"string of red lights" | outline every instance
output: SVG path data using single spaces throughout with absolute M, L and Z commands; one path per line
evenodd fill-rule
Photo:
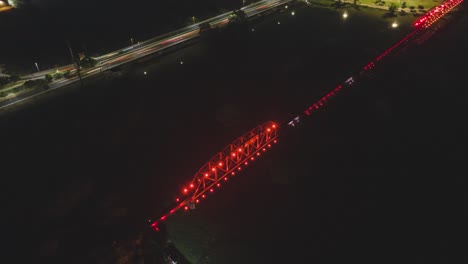
M 246 166 L 253 161 L 274 144 L 277 143 L 278 129 L 278 125 L 273 122 L 269 121 L 257 127 L 246 133 L 221 151 L 200 168 L 188 184 L 182 188 L 182 198 L 175 198 L 176 204 L 172 209 L 157 220 L 152 222 L 151 226 L 154 230 L 159 231 L 159 224 L 177 211 L 182 208 L 185 210 L 194 209 L 201 199 L 205 199 L 208 193 L 213 193 L 215 189 L 221 187 L 221 183 L 226 181 L 237 173 L 242 170 L 242 166 Z M 415 29 L 395 44 L 386 50 L 375 59 L 364 66 L 362 70 L 358 75 L 352 76 L 342 83 L 338 85 L 324 96 L 307 108 L 303 113 L 308 117 L 313 112 L 325 106 L 328 101 L 334 97 L 344 88 L 351 86 L 369 71 L 373 69 L 381 60 L 406 43 L 414 36 L 421 31 L 426 29 L 454 8 L 460 4 L 464 0 L 448 0 L 430 10 L 416 21 L 414 25 Z M 289 121 L 288 125 L 293 127 L 300 122 L 302 114 Z
M 192 179 L 181 190 L 182 198 L 175 198 L 176 205 L 167 213 L 162 216 L 151 224 L 152 228 L 158 231 L 160 222 L 166 220 L 168 216 L 173 214 L 182 208 L 185 210 L 194 209 L 196 204 L 200 203 L 200 199 L 205 199 L 208 194 L 212 193 L 223 184 L 233 177 L 245 167 L 254 161 L 275 144 L 277 143 L 278 129 L 278 125 L 271 121 L 260 125 L 249 131 L 224 148 L 221 152 L 218 153 L 199 169 Z
M 414 24 L 414 30 L 399 41 L 395 44 L 386 50 L 381 54 L 374 60 L 365 65 L 359 75 L 349 77 L 344 83 L 340 84 L 335 88 L 322 97 L 316 102 L 307 108 L 303 113 L 308 116 L 314 111 L 322 107 L 332 98 L 336 96 L 339 91 L 346 87 L 350 86 L 367 72 L 374 68 L 377 63 L 407 42 L 418 33 L 428 28 L 435 22 L 441 18 L 454 8 L 460 4 L 464 0 L 449 0 L 442 3 L 442 4 L 431 9 L 418 19 Z M 299 115 L 296 119 L 297 120 L 301 119 Z M 295 124 L 292 120 L 289 124 Z
M 419 29 L 423 28 L 427 28 L 433 24 L 435 22 L 441 18 L 450 11 L 464 1 L 462 0 L 450 0 L 442 3 L 442 4 L 431 9 L 422 16 L 415 22 L 414 26 Z

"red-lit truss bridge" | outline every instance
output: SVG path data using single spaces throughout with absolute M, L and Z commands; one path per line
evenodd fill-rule
M 194 209 L 196 205 L 210 193 L 221 186 L 221 184 L 257 158 L 264 152 L 268 150 L 273 144 L 277 143 L 278 129 L 278 124 L 270 121 L 260 125 L 245 134 L 226 147 L 212 158 L 204 165 L 200 168 L 188 184 L 181 190 L 183 198 L 177 198 L 175 207 L 155 221 L 151 222 L 151 227 L 157 231 L 159 230 L 159 224 L 169 216 L 173 214 L 181 208 L 185 210 Z M 398 50 L 402 49 L 423 33 L 435 22 L 441 18 L 451 10 L 460 4 L 464 0 L 448 0 L 438 6 L 433 8 L 415 22 L 413 31 L 399 41 L 363 67 L 358 73 L 348 78 L 314 103 L 288 123 L 288 127 L 295 127 L 305 117 L 309 116 L 315 111 L 323 107 L 334 97 L 345 88 L 352 86 L 361 79 L 387 56 L 394 53 Z
M 255 161 L 255 159 L 259 157 L 270 148 L 277 143 L 278 127 L 276 123 L 270 121 L 260 125 L 249 131 L 234 141 L 213 157 L 197 171 L 192 179 L 186 186 L 182 188 L 181 193 L 183 198 L 176 198 L 177 205 L 166 214 L 162 216 L 156 221 L 154 221 L 151 225 L 155 230 L 159 230 L 158 224 L 166 219 L 170 215 L 182 208 L 185 210 L 194 209 L 196 204 L 202 199 L 206 198 L 206 195 L 213 192 L 231 177 L 235 175 L 251 162 Z

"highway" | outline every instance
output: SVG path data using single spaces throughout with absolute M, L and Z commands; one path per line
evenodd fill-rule
M 199 26 L 205 23 L 209 23 L 212 28 L 217 27 L 221 27 L 225 25 L 229 22 L 229 18 L 234 12 L 228 12 L 191 25 L 133 45 L 96 57 L 98 63 L 97 67 L 101 66 L 107 69 L 121 65 L 122 63 L 130 62 L 132 56 L 136 59 L 162 50 L 199 36 Z M 251 17 L 281 5 L 293 1 L 291 0 L 263 0 L 244 7 L 240 9 L 245 12 L 248 17 Z M 59 67 L 42 71 L 29 74 L 21 77 L 26 80 L 44 78 L 45 75 L 53 73 L 57 71 L 63 71 L 76 69 L 73 64 L 70 64 Z M 108 65 L 113 63 L 117 65 Z
M 196 38 L 200 36 L 200 25 L 208 23 L 211 28 L 222 27 L 229 23 L 229 18 L 234 12 L 228 12 L 185 27 L 130 46 L 96 57 L 97 63 L 95 67 L 86 69 L 81 69 L 81 75 L 82 79 L 90 77 L 111 69 L 161 51 Z M 70 64 L 59 67 L 29 74 L 21 77 L 24 80 L 44 79 L 47 74 L 52 74 L 58 71 L 63 71 L 70 70 L 72 78 L 66 78 L 51 82 L 48 89 L 44 91 L 32 91 L 21 94 L 13 98 L 0 102 L 0 110 L 15 104 L 29 99 L 52 90 L 60 88 L 79 81 L 74 64 Z M 247 17 L 250 18 L 279 6 L 283 5 L 293 0 L 264 0 L 242 7 L 240 10 L 244 11 Z

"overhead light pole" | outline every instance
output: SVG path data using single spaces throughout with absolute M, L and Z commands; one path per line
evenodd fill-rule
M 80 81 L 81 86 L 83 89 L 83 82 L 81 77 L 80 68 L 80 64 L 79 59 L 77 60 L 74 55 L 70 44 L 68 40 L 66 42 L 72 59 L 73 65 L 74 63 L 75 68 L 77 71 L 78 76 Z

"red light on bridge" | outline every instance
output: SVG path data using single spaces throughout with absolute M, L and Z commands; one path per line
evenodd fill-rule
M 155 227 L 154 229 L 155 231 L 159 231 L 160 230 L 159 227 Z
M 277 143 L 277 140 L 272 141 L 275 143 Z
M 271 147 L 271 144 L 266 145 L 269 147 Z
M 176 206 L 168 213 L 160 217 L 159 223 L 172 214 L 183 208 L 186 211 L 193 208 L 194 204 L 205 198 L 216 190 L 220 190 L 221 182 L 229 180 L 229 173 L 233 176 L 243 168 L 239 165 L 247 166 L 249 162 L 253 162 L 257 156 L 260 156 L 262 151 L 258 149 L 258 146 L 264 146 L 263 151 L 266 151 L 266 146 L 270 147 L 272 139 L 276 138 L 273 129 L 278 126 L 272 122 L 268 122 L 258 126 L 225 148 L 222 153 L 219 153 L 211 159 L 196 173 L 194 178 L 181 188 L 182 194 L 175 198 L 176 202 Z M 154 223 L 153 228 L 157 227 L 157 223 Z M 266 129 L 271 133 L 264 133 Z M 192 198 L 188 201 L 188 195 Z M 231 160 L 227 159 L 231 156 Z

